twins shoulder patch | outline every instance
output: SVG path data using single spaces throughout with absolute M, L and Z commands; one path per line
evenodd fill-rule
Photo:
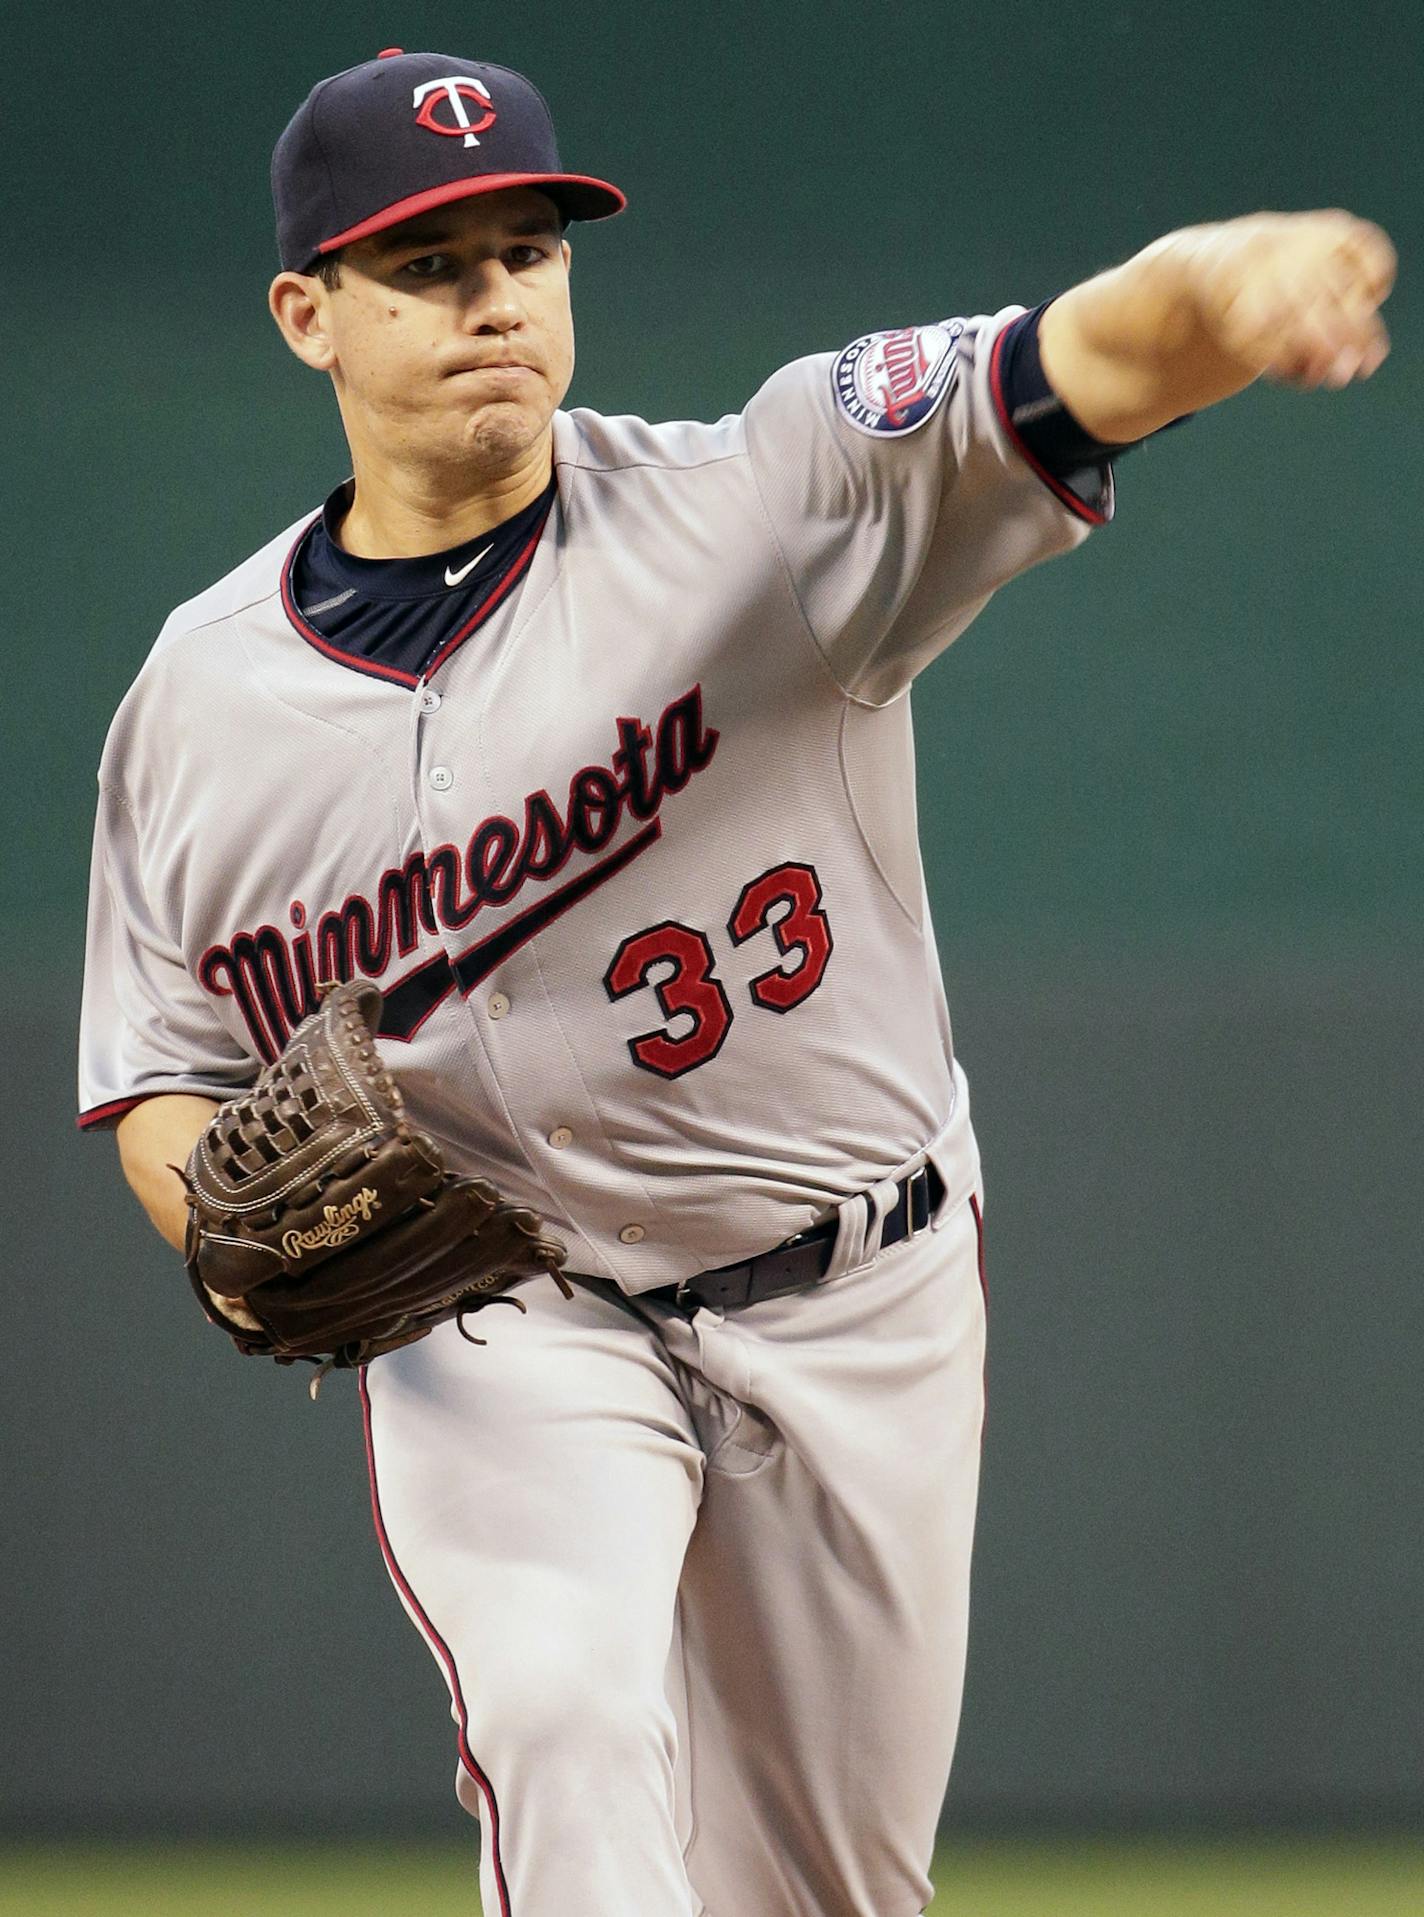
M 957 366 L 957 343 L 965 328 L 965 321 L 956 319 L 940 323 L 869 334 L 851 343 L 838 354 L 832 366 L 832 381 L 838 408 L 853 427 L 873 436 L 895 437 L 907 435 L 923 425 L 950 390 Z

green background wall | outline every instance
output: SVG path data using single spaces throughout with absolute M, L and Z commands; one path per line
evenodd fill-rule
M 318 499 L 346 471 L 330 395 L 286 355 L 262 310 L 272 260 L 265 166 L 272 141 L 311 81 L 393 42 L 500 60 L 537 76 L 553 104 L 566 160 L 626 186 L 628 215 L 575 236 L 579 404 L 662 416 L 730 411 L 780 362 L 875 327 L 1041 298 L 1178 224 L 1265 206 L 1347 205 L 1385 223 L 1403 253 L 1391 362 L 1370 386 L 1327 397 L 1258 389 L 1124 462 L 1117 525 L 1006 592 L 916 692 L 925 849 L 957 1030 L 987 1159 L 994 1308 L 989 1427 L 967 1715 L 949 1814 L 961 1826 L 1265 1820 L 1419 1822 L 1424 1805 L 1418 936 L 1424 788 L 1418 568 L 1424 405 L 1419 284 L 1424 15 L 1417 4 L 930 4 L 372 6 L 25 9 L 6 23 L 5 410 L 3 1044 L 14 1073 L 5 1106 L 4 1679 L 0 1817 L 9 1830 L 448 1827 L 453 1753 L 438 1674 L 387 1589 L 368 1526 L 355 1395 L 336 1384 L 313 1410 L 293 1376 L 241 1365 L 199 1324 L 180 1273 L 127 1198 L 111 1142 L 72 1133 L 73 1050 L 94 770 L 107 721 L 165 613 Z

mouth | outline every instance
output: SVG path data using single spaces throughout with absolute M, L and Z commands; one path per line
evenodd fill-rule
M 450 369 L 447 378 L 474 374 L 486 376 L 537 376 L 537 369 L 524 362 L 499 362 L 457 366 Z

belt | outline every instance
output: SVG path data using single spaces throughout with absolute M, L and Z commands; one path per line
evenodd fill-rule
M 681 1305 L 692 1303 L 723 1309 L 737 1308 L 814 1286 L 824 1277 L 833 1253 L 840 1221 L 834 1216 L 789 1239 L 768 1252 L 737 1264 L 705 1271 L 680 1284 L 656 1289 L 640 1296 L 671 1301 Z M 936 1167 L 927 1163 L 898 1182 L 896 1201 L 883 1220 L 879 1245 L 885 1249 L 924 1229 L 945 1197 L 945 1188 Z

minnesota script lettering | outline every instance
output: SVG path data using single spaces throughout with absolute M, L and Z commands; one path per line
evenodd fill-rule
M 653 727 L 629 716 L 616 719 L 617 744 L 607 764 L 586 765 L 572 775 L 562 807 L 542 787 L 525 797 L 522 821 L 498 813 L 479 822 L 463 848 L 450 844 L 414 851 L 400 866 L 385 869 L 372 887 L 314 915 L 299 898 L 289 905 L 290 932 L 270 922 L 239 931 L 203 952 L 195 969 L 199 982 L 213 996 L 234 999 L 261 1058 L 278 1056 L 291 1032 L 319 1003 L 319 981 L 384 976 L 395 960 L 413 953 L 424 935 L 465 931 L 481 914 L 509 904 L 529 885 L 544 887 L 535 903 L 503 919 L 498 929 L 453 957 L 444 949 L 386 987 L 381 1035 L 407 1040 L 449 992 L 471 990 L 522 945 L 658 840 L 662 804 L 711 763 L 720 735 L 704 723 L 700 684 L 666 707 Z M 548 886 L 577 853 L 605 855 L 556 886 Z M 626 817 L 638 827 L 608 852 Z

